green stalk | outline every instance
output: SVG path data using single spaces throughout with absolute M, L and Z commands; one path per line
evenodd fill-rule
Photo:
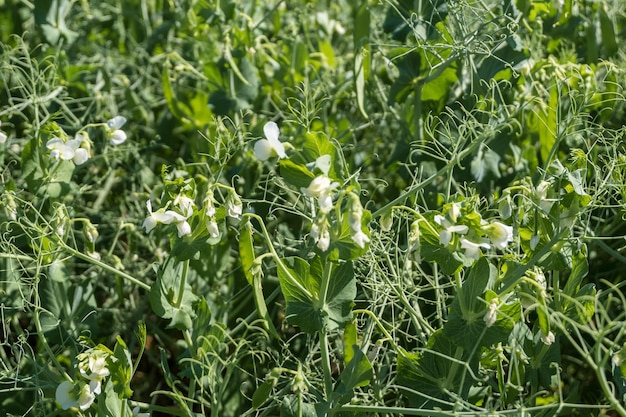
M 74 256 L 99 267 L 100 268 L 110 273 L 120 277 L 145 290 L 149 291 L 151 287 L 147 284 L 138 280 L 138 279 L 98 260 L 92 258 L 69 246 L 64 242 L 58 239 L 57 243 L 67 252 Z
M 263 234 L 269 249 L 278 267 L 292 283 L 295 286 L 309 298 L 314 300 L 314 297 L 309 290 L 300 283 L 296 278 L 292 276 L 290 272 L 286 267 L 277 253 L 271 241 L 271 237 L 269 234 L 261 217 L 255 214 L 251 213 L 246 213 L 242 216 L 247 216 L 256 219 L 259 223 L 261 227 Z
M 329 400 L 333 390 L 333 383 L 329 351 L 328 346 L 328 335 L 326 331 L 326 326 L 323 326 L 319 331 L 320 345 L 320 349 L 325 386 L 325 396 L 326 400 Z M 332 271 L 332 262 L 328 260 L 325 263 L 322 277 L 321 290 L 321 308 L 325 309 L 327 298 L 329 284 Z
M 180 280 L 178 297 L 177 298 L 174 303 L 174 308 L 179 308 L 182 302 L 185 289 L 186 282 L 186 278 L 188 273 L 189 263 L 189 259 L 188 259 L 184 261 L 183 265 L 183 269 Z

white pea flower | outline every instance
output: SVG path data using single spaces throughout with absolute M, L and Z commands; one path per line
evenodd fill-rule
M 219 227 L 216 221 L 212 220 L 211 220 L 207 222 L 207 229 L 209 233 L 209 235 L 213 238 L 218 238 L 220 234 Z
M 448 214 L 453 223 L 454 222 L 455 224 L 458 218 L 461 214 L 461 209 L 459 204 L 455 203 L 453 203 L 450 208 Z
M 353 241 L 361 248 L 365 248 L 366 244 L 370 242 L 370 238 L 363 232 L 360 229 L 358 232 L 351 235 Z
M 509 242 L 513 242 L 513 227 L 503 224 L 499 222 L 494 222 L 486 227 L 487 233 L 493 244 L 496 248 L 501 249 L 505 249 Z
M 497 311 L 498 307 L 497 300 L 492 300 L 494 301 L 491 301 L 487 308 L 487 312 L 483 318 L 487 326 L 487 327 L 491 327 L 496 321 L 497 317 Z
M 126 123 L 127 119 L 124 117 L 119 115 L 112 118 L 107 121 L 107 126 L 110 130 L 110 134 L 109 132 L 111 143 L 114 145 L 119 145 L 126 141 L 128 135 L 120 128 Z
M 326 212 L 332 208 L 332 191 L 340 185 L 336 182 L 332 182 L 326 175 L 316 177 L 312 180 L 308 188 L 303 191 L 309 197 L 318 199 L 318 205 L 321 211 Z
M 330 169 L 331 161 L 331 155 L 325 154 L 317 158 L 314 162 L 306 164 L 307 167 L 312 173 L 317 167 L 324 175 L 328 175 Z
M 95 394 L 100 394 L 101 390 L 101 383 L 104 378 L 110 374 L 110 372 L 107 367 L 106 357 L 109 356 L 100 350 L 92 350 L 90 353 L 86 364 L 79 368 L 80 374 L 85 378 L 89 380 L 89 386 L 91 391 Z
M 328 230 L 327 229 L 322 232 L 317 241 L 317 246 L 320 250 L 324 252 L 327 251 L 330 245 L 330 234 Z
M 462 237 L 460 241 L 461 245 L 461 248 L 465 249 L 465 257 L 476 260 L 480 258 L 480 248 L 489 249 L 490 245 L 485 242 L 476 243 L 468 240 Z
M 554 200 L 547 199 L 547 195 L 551 185 L 549 181 L 544 180 L 539 183 L 535 189 L 535 196 L 539 203 L 541 210 L 547 213 L 549 212 L 554 202 Z
M 88 384 L 84 383 L 75 383 L 68 381 L 63 381 L 57 388 L 55 394 L 56 400 L 64 410 L 74 407 L 78 407 L 82 410 L 89 408 L 95 399 L 95 395 Z
M 193 199 L 184 195 L 178 195 L 174 200 L 174 205 L 178 207 L 178 208 L 187 219 L 193 215 L 193 210 L 195 203 Z
M 226 202 L 226 212 L 227 216 L 235 219 L 239 219 L 243 212 L 243 206 L 241 200 L 237 194 L 233 191 L 230 195 Z
M 155 212 L 152 212 L 152 207 L 149 199 L 146 204 L 149 214 L 147 218 L 143 222 L 142 226 L 148 234 L 158 223 L 167 224 L 175 223 L 177 229 L 179 238 L 185 235 L 191 234 L 191 228 L 187 220 L 187 218 L 172 210 L 166 210 L 160 209 Z
M 546 345 L 550 345 L 555 342 L 555 336 L 553 332 L 552 331 L 548 331 L 550 332 L 546 335 L 542 333 L 541 337 L 541 341 Z
M 205 213 L 208 218 L 212 218 L 214 217 L 216 213 L 216 209 L 214 205 L 213 191 L 208 191 L 206 197 L 205 196 L 206 209 Z
M 469 229 L 468 226 L 462 225 L 453 225 L 444 217 L 440 215 L 434 215 L 434 221 L 438 224 L 444 228 L 440 231 L 439 240 L 439 244 L 446 246 L 450 243 L 453 233 L 463 234 L 467 233 Z
M 81 165 L 89 159 L 89 154 L 88 150 L 81 147 L 83 143 L 84 139 L 82 135 L 77 135 L 76 138 L 65 142 L 61 139 L 55 136 L 46 143 L 46 147 L 50 150 L 50 155 L 53 160 L 72 160 L 77 165 Z
M 100 235 L 99 234 L 96 227 L 90 222 L 85 226 L 85 235 L 87 238 L 89 242 L 94 243 L 98 237 Z
M 260 139 L 255 143 L 254 148 L 255 155 L 260 161 L 265 161 L 274 155 L 277 155 L 280 160 L 287 157 L 283 144 L 279 140 L 280 131 L 276 123 L 272 121 L 265 124 L 263 129 L 266 139 Z
M 0 130 L 0 144 L 2 144 L 6 142 L 7 140 L 7 134 L 4 132 Z M 0 121 L 0 125 L 1 127 L 1 123 Z
M 320 223 L 317 222 L 312 224 L 310 232 L 310 237 L 316 242 L 316 246 L 322 251 L 324 252 L 329 249 L 330 243 L 330 234 L 328 230 L 324 219 Z

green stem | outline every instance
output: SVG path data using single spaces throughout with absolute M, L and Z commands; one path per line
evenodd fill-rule
M 380 330 L 381 330 L 396 352 L 402 352 L 396 343 L 391 335 L 387 330 L 382 324 L 377 316 L 372 312 L 368 310 L 364 309 L 357 309 L 352 311 L 355 314 L 364 314 L 369 316 L 376 324 Z
M 174 308 L 179 308 L 182 302 L 185 289 L 187 275 L 188 273 L 189 263 L 189 259 L 188 259 L 183 262 L 183 270 L 181 274 L 179 288 L 178 292 L 178 296 L 174 303 Z
M 333 384 L 329 351 L 328 348 L 328 336 L 324 328 L 319 331 L 320 341 L 320 349 L 322 364 L 323 371 L 324 375 L 325 391 L 325 399 L 328 400 L 330 399 L 333 389 Z
M 326 400 L 329 400 L 333 389 L 333 383 L 329 351 L 328 348 L 328 336 L 326 330 L 326 326 L 322 326 L 322 329 L 319 330 L 321 358 L 324 376 L 325 388 L 325 396 Z M 326 306 L 328 291 L 332 269 L 332 262 L 328 260 L 325 263 L 322 277 L 321 290 L 321 299 L 320 299 L 322 311 L 326 311 Z
M 305 287 L 294 277 L 292 275 L 288 268 L 286 267 L 277 253 L 272 243 L 271 238 L 266 228 L 262 218 L 256 214 L 250 213 L 246 213 L 242 215 L 256 219 L 259 223 L 261 227 L 265 240 L 277 266 L 285 275 L 294 286 L 295 286 L 304 294 L 310 299 L 312 300 L 315 298 L 311 292 Z
M 117 269 L 100 261 L 82 253 L 79 251 L 69 246 L 64 242 L 58 239 L 57 243 L 67 252 L 74 256 L 99 267 L 100 268 L 110 273 L 118 276 L 147 291 L 149 291 L 151 287 L 147 284 L 140 281 L 136 278 Z

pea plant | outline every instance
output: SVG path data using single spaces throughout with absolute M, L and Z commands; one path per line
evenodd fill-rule
M 626 20 L 621 2 L 464 1 L 189 1 L 101 2 L 56 0 L 46 5 L 15 4 L 13 12 L 0 8 L 0 312 L 0 409 L 10 416 L 361 416 L 626 415 L 626 343 L 623 287 L 625 190 L 623 59 L 619 46 Z

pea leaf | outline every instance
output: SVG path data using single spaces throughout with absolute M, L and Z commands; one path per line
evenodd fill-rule
M 278 267 L 278 275 L 282 291 L 286 301 L 287 320 L 290 324 L 300 327 L 305 333 L 313 333 L 325 327 L 329 330 L 341 328 L 351 320 L 351 312 L 356 294 L 356 282 L 351 261 L 338 265 L 333 262 L 333 269 L 328 280 L 328 287 L 325 292 L 321 285 L 324 266 L 320 257 L 312 258 L 311 265 L 301 258 L 295 257 L 284 260 L 283 267 Z
M 150 304 L 155 314 L 165 319 L 171 319 L 169 326 L 177 329 L 184 330 L 191 328 L 193 323 L 192 320 L 196 315 L 192 306 L 197 301 L 198 297 L 192 293 L 191 288 L 188 284 L 184 285 L 181 295 L 180 281 L 183 271 L 183 262 L 176 262 L 172 256 L 157 270 L 157 280 L 151 288 L 149 295 Z

